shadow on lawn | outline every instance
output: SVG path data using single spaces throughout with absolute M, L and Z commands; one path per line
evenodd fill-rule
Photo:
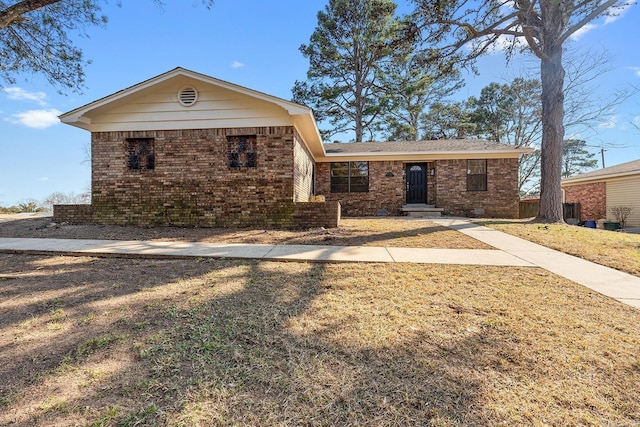
M 0 237 L 35 238 L 56 238 L 122 240 L 171 240 L 201 242 L 325 245 L 354 246 L 370 245 L 385 246 L 459 248 L 477 249 L 489 248 L 479 242 L 456 233 L 446 227 L 433 224 L 427 226 L 419 227 L 416 222 L 408 222 L 392 218 L 353 218 L 345 220 L 339 229 L 316 229 L 302 230 L 201 228 L 113 226 L 95 225 L 56 225 L 51 223 L 51 218 L 37 218 L 16 221 L 0 224 Z
M 344 246 L 359 246 L 377 244 L 373 246 L 393 246 L 395 240 L 422 238 L 428 242 L 430 238 L 437 239 L 436 235 L 440 233 L 453 233 L 448 227 L 436 225 L 421 228 L 391 231 L 387 231 L 364 233 L 361 235 L 349 235 L 331 234 L 330 230 L 326 232 L 324 240 L 312 244 L 320 244 Z M 449 245 L 443 244 L 439 239 L 438 244 L 434 244 L 433 247 L 448 248 Z M 291 239 L 291 241 L 285 243 L 301 243 L 299 239 Z M 459 240 L 463 240 L 465 236 L 457 236 Z M 460 245 L 455 246 L 455 248 L 459 247 Z
M 497 345 L 476 333 L 443 346 L 426 331 L 416 331 L 383 343 L 375 342 L 376 331 L 358 323 L 361 319 L 347 307 L 334 312 L 318 307 L 320 300 L 340 299 L 335 277 L 327 274 L 327 264 L 268 263 L 255 261 L 163 261 L 83 258 L 67 266 L 53 258 L 33 256 L 12 256 L 12 270 L 30 272 L 37 268 L 40 276 L 0 281 L 1 314 L 0 381 L 0 423 L 21 426 L 46 424 L 135 425 L 175 424 L 312 425 L 482 424 L 476 406 L 481 387 L 473 379 L 456 373 L 459 366 L 472 369 L 481 364 L 482 352 Z M 9 256 L 0 255 L 0 269 L 7 271 Z M 367 310 L 366 302 L 356 302 L 359 310 Z

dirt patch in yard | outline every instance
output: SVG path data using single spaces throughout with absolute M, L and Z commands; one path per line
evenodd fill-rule
M 27 426 L 80 425 L 102 426 L 163 425 L 350 425 L 373 426 L 410 425 L 635 425 L 640 421 L 637 385 L 640 381 L 640 313 L 631 308 L 540 269 L 408 264 L 317 264 L 230 260 L 149 260 L 0 254 L 0 425 Z
M 286 230 L 270 229 L 220 228 L 145 227 L 123 226 L 55 224 L 49 217 L 48 218 L 24 219 L 0 223 L 0 237 L 129 240 L 170 241 L 189 241 L 219 243 L 279 244 L 334 245 L 343 246 L 384 246 L 426 248 L 472 249 L 492 249 L 490 246 L 460 233 L 426 220 L 413 220 L 397 218 L 371 218 L 343 219 L 339 228 L 332 229 Z

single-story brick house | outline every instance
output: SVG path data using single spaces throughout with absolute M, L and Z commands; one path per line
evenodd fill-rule
M 617 206 L 633 208 L 627 222 L 627 227 L 640 227 L 640 159 L 577 175 L 563 180 L 561 184 L 565 203 L 580 203 L 581 210 L 580 221 L 604 219 L 612 220 L 616 219 L 610 209 Z
M 405 205 L 425 207 L 453 215 L 516 217 L 518 213 L 518 157 L 528 150 L 482 140 L 469 140 L 323 144 L 312 111 L 304 106 L 182 68 L 177 68 L 61 115 L 61 122 L 91 131 L 92 205 L 63 205 L 54 207 L 54 220 L 59 221 L 119 224 L 220 226 L 243 225 L 280 226 L 336 226 L 342 213 L 349 216 L 401 215 Z M 311 201 L 314 195 L 324 195 L 325 203 Z

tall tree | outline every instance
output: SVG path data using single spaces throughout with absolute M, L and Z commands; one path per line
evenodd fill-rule
M 403 45 L 411 43 L 416 34 L 395 15 L 396 5 L 392 0 L 330 0 L 324 11 L 317 13 L 318 24 L 310 39 L 310 43 L 299 47 L 302 54 L 309 59 L 309 68 L 306 81 L 296 81 L 293 91 L 293 100 L 311 106 L 319 121 L 327 120 L 331 127 L 323 133 L 326 138 L 334 134 L 350 131 L 354 133 L 355 142 L 373 138 L 383 115 L 391 105 L 389 97 L 381 83 L 381 70 L 384 63 L 391 61 L 396 50 L 404 51 Z
M 70 33 L 76 32 L 83 33 L 88 26 L 104 26 L 107 22 L 107 17 L 102 14 L 101 5 L 105 0 L 32 0 L 12 1 L 0 0 L 0 82 L 4 81 L 11 84 L 15 82 L 15 77 L 21 73 L 35 73 L 44 75 L 50 83 L 65 89 L 79 91 L 83 88 L 84 76 L 83 68 L 86 64 L 82 51 L 72 43 Z M 201 0 L 206 6 L 213 5 L 213 0 Z M 163 0 L 154 0 L 156 4 L 162 5 Z
M 421 126 L 424 139 L 458 139 L 473 138 L 477 137 L 476 124 L 472 122 L 471 114 L 466 102 L 435 102 L 429 106 L 429 109 L 422 119 Z
M 417 12 L 425 26 L 430 29 L 428 37 L 431 42 L 444 44 L 442 51 L 445 55 L 460 52 L 463 46 L 471 46 L 465 59 L 471 61 L 485 53 L 502 38 L 511 41 L 507 52 L 512 52 L 524 45 L 539 58 L 542 89 L 542 123 L 540 219 L 551 222 L 562 222 L 562 199 L 560 186 L 562 165 L 562 145 L 564 138 L 564 93 L 563 88 L 565 72 L 563 65 L 563 46 L 569 37 L 598 17 L 616 14 L 629 3 L 623 0 L 585 0 L 577 2 L 554 0 L 495 0 L 480 2 L 473 0 L 413 0 L 418 4 Z
M 384 128 L 387 140 L 418 140 L 424 137 L 420 134 L 421 124 L 425 119 L 426 111 L 429 105 L 443 101 L 464 85 L 459 72 L 449 61 L 439 60 L 433 60 L 434 51 L 419 51 L 416 46 L 410 46 L 411 51 L 404 55 L 395 55 L 393 60 L 384 68 L 382 76 L 383 84 L 391 101 L 391 107 L 384 117 Z
M 563 142 L 563 158 L 562 177 L 567 178 L 576 174 L 581 173 L 586 170 L 596 168 L 598 164 L 598 160 L 595 158 L 595 154 L 588 151 L 586 141 L 575 139 L 570 139 Z
M 539 81 L 534 79 L 515 78 L 510 84 L 492 83 L 482 89 L 479 98 L 471 97 L 467 102 L 470 113 L 470 122 L 475 123 L 476 135 L 480 138 L 488 139 L 518 147 L 531 147 L 536 148 L 535 152 L 521 156 L 518 185 L 521 194 L 537 188 L 537 180 L 540 161 L 540 151 L 536 149 L 540 140 L 542 127 L 540 102 L 541 94 Z

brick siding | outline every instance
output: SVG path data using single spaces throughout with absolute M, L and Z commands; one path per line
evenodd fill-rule
M 341 205 L 337 202 L 302 202 L 295 204 L 295 208 L 290 225 L 291 228 L 311 228 L 318 227 L 333 228 L 338 227 L 341 216 Z
M 519 210 L 518 177 L 518 158 L 508 158 L 504 159 L 487 159 L 487 191 L 467 191 L 467 160 L 438 160 L 436 168 L 436 206 L 444 208 L 445 215 L 451 215 L 473 217 L 492 217 L 517 218 Z
M 289 228 L 316 228 L 320 227 L 329 228 L 333 228 L 338 227 L 341 217 L 340 204 L 337 202 L 308 202 L 304 203 L 295 203 L 293 212 L 290 219 L 285 225 Z M 72 224 L 85 224 L 94 222 L 93 210 L 91 205 L 82 205 L 54 205 L 53 221 L 59 223 L 65 222 Z
M 565 203 L 580 203 L 580 221 L 603 219 L 606 218 L 606 182 L 591 183 L 567 186 L 563 187 Z
M 343 216 L 376 216 L 380 210 L 389 215 L 401 215 L 400 209 L 404 203 L 404 190 L 403 163 L 398 161 L 382 161 L 380 162 L 369 162 L 369 192 L 363 193 L 331 193 L 330 163 L 316 163 L 316 194 L 325 196 L 326 201 L 337 201 L 341 203 Z
M 61 223 L 64 222 L 72 224 L 80 224 L 93 222 L 93 210 L 91 205 L 85 204 L 81 204 L 77 205 L 53 205 L 53 216 L 52 220 L 57 223 Z
M 518 218 L 518 159 L 487 159 L 487 191 L 467 191 L 467 160 L 438 160 L 427 163 L 427 203 L 444 209 L 445 215 Z M 405 203 L 406 197 L 404 169 L 406 163 L 399 161 L 385 161 L 381 162 L 369 162 L 369 193 L 330 193 L 330 163 L 319 163 L 316 167 L 316 194 L 324 195 L 327 200 L 341 202 L 343 216 L 375 216 L 383 209 L 390 215 L 401 215 L 400 209 Z M 429 172 L 432 168 L 436 171 L 432 177 Z
M 296 214 L 294 199 L 306 201 L 311 191 L 312 170 L 310 157 L 302 145 L 293 127 L 275 127 L 152 131 L 104 132 L 92 133 L 92 218 L 95 223 L 114 224 L 200 226 L 300 226 L 301 216 Z M 229 168 L 227 137 L 231 135 L 256 135 L 256 168 Z M 127 166 L 126 138 L 154 138 L 155 150 L 155 168 L 151 170 L 129 170 Z M 58 209 L 57 215 L 59 219 L 81 215 L 63 207 Z M 321 217 L 324 210 L 332 211 L 334 207 L 316 203 L 313 208 L 319 212 L 316 216 Z M 294 156 L 301 160 L 299 168 L 293 169 Z M 332 221 L 321 220 L 322 226 L 331 226 Z

